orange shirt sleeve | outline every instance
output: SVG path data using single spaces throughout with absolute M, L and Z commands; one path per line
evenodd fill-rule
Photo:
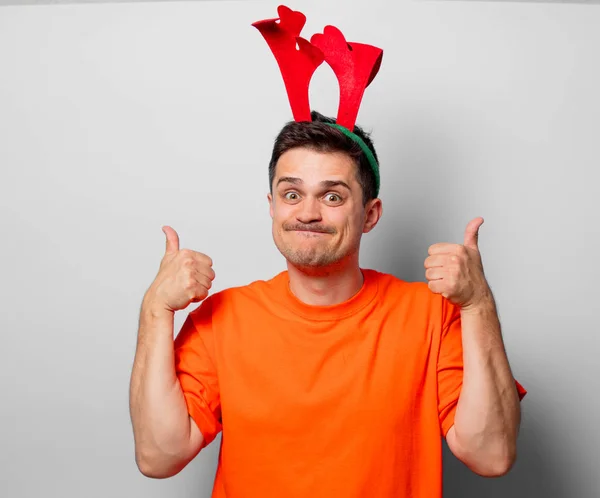
M 217 370 L 213 350 L 209 347 L 214 343 L 212 339 L 212 305 L 210 297 L 201 303 L 200 307 L 189 313 L 174 342 L 175 364 L 176 373 L 182 388 L 189 413 L 202 433 L 204 440 L 203 447 L 212 442 L 218 433 L 222 430 L 220 396 Z
M 460 391 L 462 387 L 463 369 L 462 329 L 461 322 L 460 306 L 454 304 L 444 298 L 442 302 L 442 328 L 441 339 L 437 370 L 438 378 L 438 409 L 441 428 L 444 438 L 453 424 Z M 520 401 L 528 393 L 519 382 L 515 380 Z
M 442 434 L 445 438 L 448 431 L 453 424 L 456 407 L 462 386 L 463 374 L 463 357 L 460 307 L 443 298 L 442 303 L 442 329 L 437 369 L 438 383 L 438 410 Z

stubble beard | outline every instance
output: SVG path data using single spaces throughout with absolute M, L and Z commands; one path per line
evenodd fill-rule
M 334 247 L 327 241 L 316 241 L 308 247 L 296 247 L 288 238 L 295 235 L 291 232 L 282 227 L 278 233 L 274 233 L 274 241 L 278 249 L 288 262 L 297 267 L 310 269 L 321 268 L 335 265 L 341 261 L 355 249 L 351 248 L 345 252 L 341 252 Z M 325 237 L 331 237 L 331 235 L 325 235 Z

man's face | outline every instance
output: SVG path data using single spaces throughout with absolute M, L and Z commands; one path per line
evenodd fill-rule
M 330 266 L 353 256 L 357 257 L 362 234 L 371 230 L 381 215 L 381 203 L 379 199 L 369 201 L 366 208 L 363 204 L 362 189 L 356 178 L 356 165 L 350 157 L 342 153 L 324 153 L 305 148 L 295 148 L 287 151 L 279 158 L 272 187 L 274 193 L 268 195 L 271 216 L 273 221 L 272 230 L 275 243 L 281 253 L 289 262 L 298 267 L 310 268 Z

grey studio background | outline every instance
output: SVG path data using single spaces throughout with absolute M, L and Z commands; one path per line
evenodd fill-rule
M 291 115 L 281 76 L 270 50 L 251 22 L 275 16 L 278 2 L 222 1 L 24 6 L 0 7 L 0 194 L 2 241 L 0 380 L 0 495 L 7 498 L 210 497 L 220 437 L 178 475 L 168 480 L 146 479 L 136 468 L 128 405 L 128 390 L 142 296 L 156 274 L 166 243 L 160 226 L 168 223 L 178 231 L 182 246 L 210 254 L 217 274 L 213 291 L 273 276 L 285 266 L 271 239 L 267 199 L 267 166 L 274 136 Z M 514 374 L 527 387 L 517 464 L 505 478 L 485 479 L 473 474 L 449 453 L 445 453 L 445 496 L 451 498 L 507 497 L 596 498 L 600 496 L 598 365 L 599 253 L 600 6 L 576 3 L 421 1 L 305 1 L 283 2 L 308 14 L 305 37 L 333 23 L 350 39 L 384 48 L 382 71 L 365 93 L 358 122 L 372 132 L 381 161 L 384 216 L 376 230 L 364 238 L 361 264 L 411 280 L 425 281 L 423 264 L 429 245 L 438 242 L 462 242 L 467 221 L 483 215 L 480 244 L 485 269 L 499 308 L 505 341 Z M 336 78 L 324 63 L 310 87 L 312 107 L 335 116 L 338 94 Z M 175 331 L 179 329 L 192 306 L 176 315 Z

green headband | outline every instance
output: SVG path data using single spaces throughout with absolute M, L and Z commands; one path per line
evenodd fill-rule
M 346 136 L 351 139 L 358 144 L 365 155 L 366 156 L 375 176 L 376 184 L 376 190 L 375 195 L 378 196 L 379 192 L 380 184 L 380 180 L 379 167 L 377 162 L 372 152 L 363 140 L 359 136 L 348 129 L 340 125 L 332 123 L 324 123 L 335 128 L 342 132 Z

